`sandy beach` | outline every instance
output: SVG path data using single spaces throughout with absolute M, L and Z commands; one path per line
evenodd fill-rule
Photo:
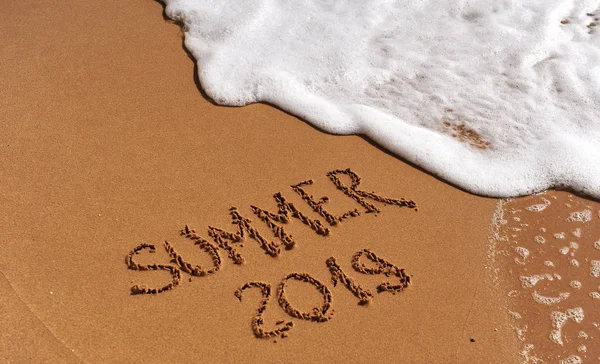
M 2 253 L 0 257 L 0 361 L 8 363 L 90 362 L 197 362 L 326 363 L 338 362 L 449 363 L 519 363 L 525 341 L 514 330 L 520 327 L 511 312 L 532 313 L 539 304 L 516 301 L 507 294 L 521 281 L 510 273 L 515 248 L 531 237 L 514 237 L 515 245 L 490 242 L 499 200 L 472 195 L 446 183 L 388 153 L 361 136 L 333 136 L 269 105 L 257 104 L 239 108 L 216 106 L 201 93 L 193 61 L 183 48 L 181 28 L 163 18 L 163 5 L 150 0 L 89 2 L 75 1 L 66 10 L 46 0 L 4 4 L 0 105 L 0 144 Z M 548 216 L 563 216 L 567 210 L 558 208 Z M 267 297 L 266 308 L 257 320 L 257 311 Z M 282 197 L 288 218 L 281 218 Z M 352 185 L 353 176 L 360 176 L 360 184 Z M 573 196 L 581 205 L 593 203 Z M 552 328 L 547 324 L 539 340 Z

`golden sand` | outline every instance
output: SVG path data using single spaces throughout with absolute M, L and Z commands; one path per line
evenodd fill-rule
M 501 261 L 502 243 L 490 238 L 490 224 L 499 202 L 463 192 L 380 150 L 359 136 L 334 136 L 323 133 L 300 120 L 265 104 L 236 108 L 219 107 L 204 98 L 194 73 L 194 64 L 183 49 L 179 27 L 161 18 L 162 6 L 154 1 L 70 2 L 68 11 L 46 0 L 4 3 L 2 59 L 0 110 L 2 253 L 0 257 L 0 361 L 12 363 L 51 362 L 278 362 L 517 363 L 524 344 L 537 342 L 533 335 L 521 342 L 508 308 L 525 316 L 540 305 L 507 297 L 507 286 L 521 282 L 497 272 L 516 263 Z M 568 317 L 561 335 L 570 354 L 584 341 L 571 332 L 580 324 L 570 304 L 555 309 Z M 541 338 L 551 331 L 548 313 L 542 314 L 546 327 L 539 327 Z M 478 138 L 457 128 L 458 138 Z M 586 291 L 599 288 L 581 278 Z M 580 254 L 581 270 L 590 266 Z M 588 291 L 581 298 L 594 302 Z M 596 355 L 589 344 L 587 355 Z

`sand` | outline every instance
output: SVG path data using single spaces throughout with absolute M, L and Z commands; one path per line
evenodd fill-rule
M 501 363 L 518 362 L 522 347 L 508 311 L 507 287 L 511 281 L 495 277 L 489 239 L 492 217 L 499 201 L 465 193 L 379 149 L 360 136 L 333 136 L 314 129 L 303 121 L 265 104 L 236 108 L 218 107 L 205 98 L 194 79 L 194 64 L 182 47 L 180 28 L 162 19 L 162 4 L 148 0 L 73 2 L 65 10 L 46 0 L 4 4 L 2 58 L 0 100 L 0 144 L 2 253 L 0 257 L 0 360 L 10 363 L 49 362 L 288 362 Z M 294 218 L 281 226 L 293 236 L 294 246 L 287 250 L 250 206 L 277 213 L 277 191 L 310 221 L 320 220 L 328 235 Z M 359 189 L 390 198 L 412 200 L 418 209 L 365 199 L 381 211 L 374 214 L 335 186 L 327 173 L 349 168 L 361 177 Z M 290 187 L 308 179 L 314 182 L 301 188 L 316 201 L 327 195 L 326 211 L 339 216 L 355 209 L 360 213 L 332 226 Z M 211 238 L 209 227 L 236 232 L 230 215 L 232 206 L 265 241 L 245 235 L 243 241 Z M 132 294 L 132 287 L 161 288 L 171 283 L 170 289 L 157 294 Z M 271 292 L 261 321 L 253 320 L 269 287 Z M 237 265 L 224 248 L 227 244 L 245 259 Z M 173 263 L 165 248 L 166 240 L 182 261 Z M 154 245 L 155 253 L 143 247 L 128 260 L 128 254 L 142 244 Z M 198 234 L 195 240 L 180 234 L 187 226 Z M 377 287 L 384 281 L 398 287 L 378 293 Z M 276 336 L 255 334 L 286 328 Z M 211 249 L 220 243 L 218 262 Z M 345 187 L 351 182 L 347 175 L 339 175 Z M 381 259 L 377 264 L 369 260 L 370 253 Z M 128 269 L 159 265 L 146 271 Z M 332 271 L 339 282 L 333 286 Z
M 598 214 L 600 206 L 597 202 L 583 199 L 566 192 L 549 191 L 538 195 L 503 202 L 503 214 L 499 225 L 496 249 L 498 273 L 502 281 L 508 284 L 504 289 L 509 301 L 508 308 L 514 319 L 515 331 L 521 343 L 523 358 L 535 363 L 539 360 L 552 363 L 571 358 L 576 363 L 576 357 L 583 362 L 596 362 L 600 357 L 600 347 L 597 343 L 600 332 L 600 317 L 597 309 L 600 292 L 598 279 L 600 274 L 600 230 L 598 224 Z

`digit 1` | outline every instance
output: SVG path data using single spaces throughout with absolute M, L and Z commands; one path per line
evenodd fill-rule
M 330 257 L 326 262 L 332 276 L 331 278 L 334 286 L 335 287 L 339 281 L 340 282 L 345 285 L 348 290 L 356 296 L 359 300 L 359 305 L 364 305 L 369 304 L 372 298 L 372 293 L 368 290 L 363 289 L 361 286 L 355 283 L 354 279 L 346 275 L 341 268 L 337 263 L 334 257 Z

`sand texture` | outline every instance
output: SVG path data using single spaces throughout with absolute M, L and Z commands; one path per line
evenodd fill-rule
M 598 223 L 600 206 L 597 202 L 583 199 L 568 193 L 551 191 L 537 195 L 502 202 L 502 214 L 498 216 L 498 238 L 495 246 L 499 280 L 506 283 L 504 293 L 508 300 L 508 310 L 514 321 L 515 333 L 519 339 L 523 360 L 533 363 L 544 362 L 558 362 L 572 358 L 568 363 L 587 362 L 596 362 L 600 356 L 600 315 L 597 307 L 600 302 L 600 231 Z
M 183 49 L 179 27 L 162 19 L 162 6 L 154 1 L 109 2 L 74 1 L 65 9 L 50 1 L 24 1 L 4 4 L 2 56 L 0 99 L 0 147 L 2 252 L 0 256 L 0 361 L 11 363 L 74 362 L 284 362 L 313 363 L 350 362 L 438 363 L 517 362 L 520 346 L 507 311 L 506 291 L 491 283 L 489 242 L 490 222 L 498 200 L 477 197 L 450 186 L 384 152 L 359 136 L 335 136 L 323 133 L 300 120 L 265 104 L 236 108 L 217 107 L 205 99 L 194 80 L 194 64 Z

